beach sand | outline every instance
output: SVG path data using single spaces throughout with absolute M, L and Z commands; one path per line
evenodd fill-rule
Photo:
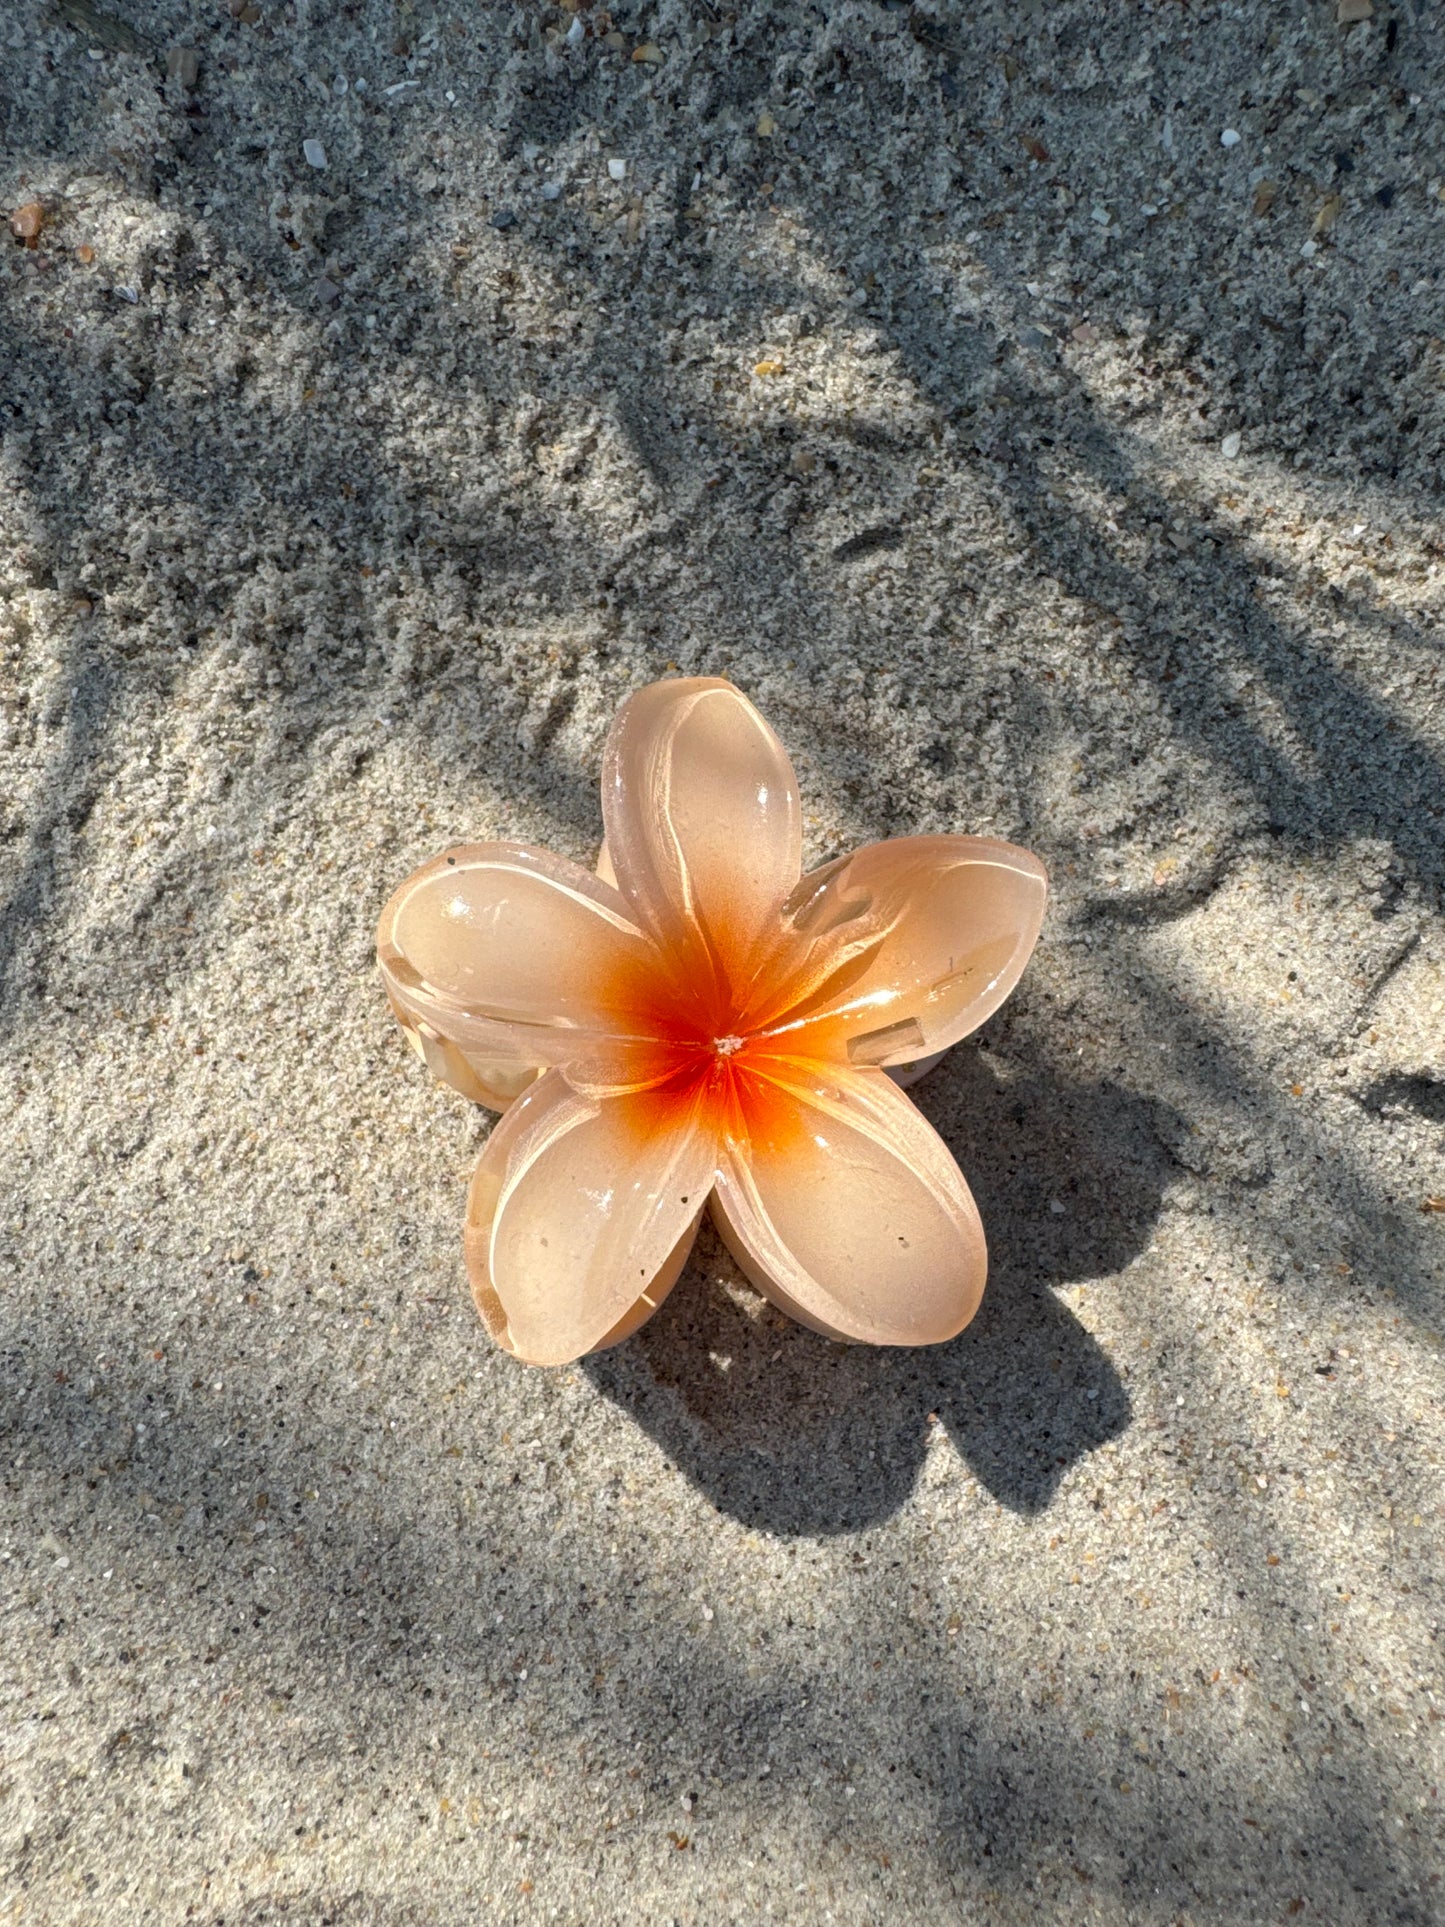
M 1445 19 L 1421 0 L 1381 0 L 1353 27 L 1325 0 L 1290 7 L 714 1 L 599 7 L 190 0 L 13 0 L 0 19 L 0 190 L 40 231 L 0 247 L 0 1089 L 0 1923 L 558 1922 L 1419 1923 L 1442 1914 L 1442 1309 L 1445 1274 L 1445 199 Z M 666 1308 L 625 1347 L 559 1372 L 524 1369 L 487 1343 L 461 1267 L 462 1202 L 490 1118 L 426 1078 L 387 1012 L 371 958 L 377 912 L 408 871 L 451 841 L 506 836 L 594 856 L 600 743 L 622 697 L 670 670 L 731 676 L 795 754 L 813 860 L 884 834 L 981 831 L 1037 849 L 1055 884 L 1043 940 L 1018 993 L 914 1093 L 974 1184 L 993 1256 L 984 1308 L 957 1342 L 917 1353 L 846 1349 L 761 1305 L 708 1234 Z

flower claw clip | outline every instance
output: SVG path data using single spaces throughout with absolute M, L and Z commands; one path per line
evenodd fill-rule
M 468 1192 L 464 1249 L 475 1301 L 493 1339 L 525 1361 L 555 1366 L 619 1341 L 644 1323 L 678 1280 L 705 1207 L 750 1282 L 797 1321 L 836 1339 L 898 1346 L 942 1342 L 969 1323 L 984 1289 L 987 1250 L 977 1208 L 952 1154 L 899 1086 L 994 1012 L 1017 983 L 1039 933 L 1048 885 L 1039 859 L 1007 842 L 964 836 L 917 836 L 875 843 L 802 876 L 800 794 L 786 751 L 751 703 L 726 680 L 686 678 L 643 687 L 621 707 L 605 747 L 602 788 L 605 840 L 596 874 L 544 851 L 508 842 L 460 846 L 424 865 L 393 895 L 380 920 L 377 957 L 394 1014 L 436 1077 L 502 1114 L 483 1150 Z

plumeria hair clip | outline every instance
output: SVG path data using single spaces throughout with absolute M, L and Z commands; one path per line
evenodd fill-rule
M 787 753 L 750 701 L 723 679 L 682 679 L 647 685 L 623 704 L 607 738 L 601 783 L 605 836 L 596 874 L 540 849 L 505 842 L 458 846 L 419 869 L 392 897 L 379 921 L 378 956 L 390 1003 L 412 1044 L 439 1079 L 501 1113 L 469 1186 L 464 1249 L 474 1297 L 491 1336 L 522 1360 L 554 1366 L 625 1339 L 657 1309 L 680 1275 L 705 1207 L 747 1278 L 785 1313 L 827 1336 L 858 1342 L 912 1346 L 949 1339 L 970 1321 L 984 1289 L 987 1247 L 974 1199 L 948 1148 L 899 1087 L 999 1007 L 1022 973 L 1043 920 L 1047 875 L 1034 855 L 1000 840 L 923 835 L 875 843 L 802 876 L 800 793 Z

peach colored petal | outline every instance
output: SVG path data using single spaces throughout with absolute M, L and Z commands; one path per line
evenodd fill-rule
M 796 778 L 782 745 L 751 703 L 734 686 L 720 679 L 686 679 L 649 685 L 628 698 L 612 726 L 604 755 L 602 792 L 607 854 L 622 894 L 640 924 L 672 951 L 686 953 L 688 981 L 702 977 L 724 992 L 747 973 L 750 956 L 800 875 L 801 813 Z
M 595 1100 L 580 1095 L 553 1069 L 522 1095 L 496 1126 L 475 1171 L 468 1199 L 465 1246 L 474 1297 L 493 1335 L 530 1363 L 563 1364 L 602 1344 L 636 1308 L 639 1297 L 670 1289 L 712 1183 L 717 1151 L 696 1099 L 660 1092 Z
M 606 1088 L 638 1081 L 626 1039 L 647 1033 L 652 1019 L 644 995 L 660 974 L 656 949 L 631 920 L 616 890 L 565 859 L 520 845 L 497 843 L 453 848 L 414 873 L 386 905 L 378 929 L 378 957 L 392 1006 L 420 1052 L 444 1080 L 484 1102 L 509 1101 L 539 1067 L 565 1060 Z
M 520 1056 L 500 1056 L 496 1050 L 468 1054 L 422 1019 L 415 1021 L 393 1003 L 392 1009 L 410 1046 L 439 1082 L 445 1083 L 470 1100 L 501 1113 L 539 1074 L 539 1065 Z
M 694 1245 L 698 1222 L 694 1220 L 686 1229 L 660 1270 L 621 1319 L 591 1348 L 595 1351 L 605 1350 L 623 1342 L 645 1323 L 662 1304 L 678 1280 Z
M 790 1315 L 830 1335 L 873 1344 L 918 1345 L 949 1339 L 970 1321 L 982 1295 L 987 1267 L 985 1237 L 971 1193 L 946 1146 L 908 1099 L 880 1071 L 840 1069 L 802 1061 L 777 1068 L 775 1088 L 745 1096 L 740 1108 L 750 1136 L 725 1140 L 712 1207 L 720 1232 L 753 1282 Z
M 852 1065 L 897 1065 L 943 1051 L 981 1024 L 1008 996 L 1029 960 L 1042 922 L 1047 892 L 1045 867 L 1029 852 L 1006 842 L 963 836 L 924 836 L 874 843 L 802 880 L 784 919 L 806 946 L 797 963 L 769 988 L 770 1008 L 756 1019 L 793 1047 L 819 1056 L 843 1055 Z

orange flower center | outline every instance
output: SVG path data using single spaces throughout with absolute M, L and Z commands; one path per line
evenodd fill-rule
M 797 1103 L 788 1090 L 809 1079 L 806 1063 L 847 1055 L 847 1046 L 836 1026 L 820 1019 L 798 1028 L 797 1015 L 811 1000 L 797 980 L 798 948 L 784 943 L 760 959 L 739 959 L 731 969 L 710 952 L 668 953 L 658 971 L 631 969 L 608 998 L 620 1030 L 635 1039 L 635 1068 L 654 1092 L 662 1113 L 700 1108 L 712 1129 L 779 1148 L 796 1127 Z

